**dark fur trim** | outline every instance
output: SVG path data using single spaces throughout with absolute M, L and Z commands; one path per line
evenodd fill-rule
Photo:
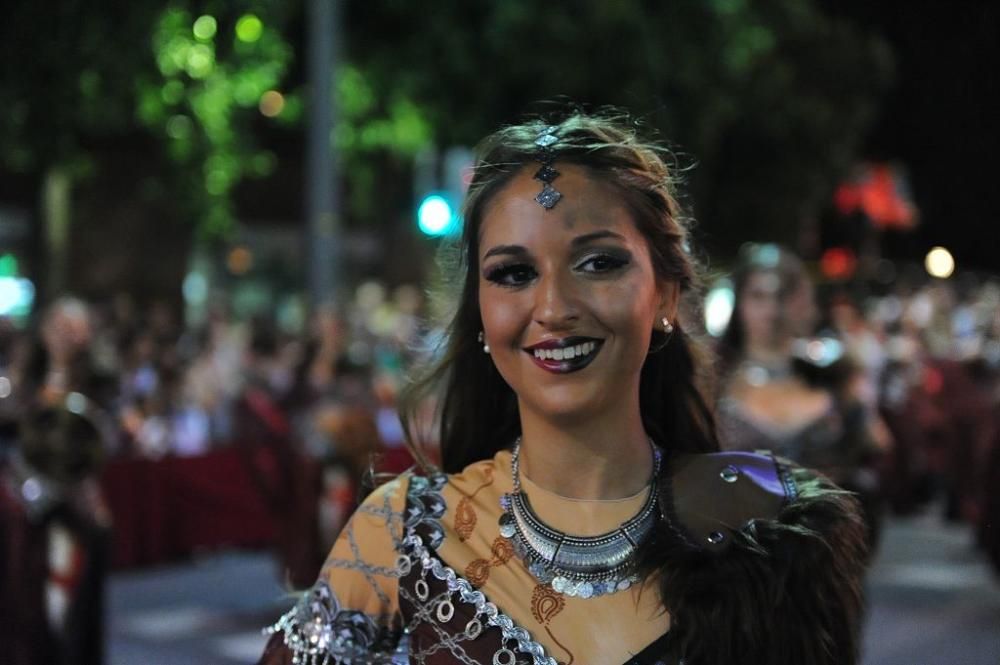
M 672 617 L 671 655 L 689 665 L 852 665 L 857 662 L 860 623 L 863 609 L 862 580 L 867 557 L 864 525 L 856 499 L 824 479 L 797 467 L 791 471 L 798 487 L 798 496 L 782 508 L 776 519 L 757 520 L 736 533 L 737 543 L 721 554 L 697 552 L 666 539 L 658 545 L 669 549 L 670 564 L 660 568 L 658 580 L 665 607 Z

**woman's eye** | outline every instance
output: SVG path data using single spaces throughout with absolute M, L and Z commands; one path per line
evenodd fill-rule
M 585 272 L 602 273 L 612 271 L 620 268 L 626 265 L 628 261 L 622 258 L 603 254 L 589 257 L 579 264 L 578 268 Z
M 535 270 L 530 266 L 523 264 L 512 264 L 510 265 L 501 265 L 491 268 L 486 271 L 486 279 L 491 282 L 499 285 L 513 287 L 525 284 L 535 277 Z

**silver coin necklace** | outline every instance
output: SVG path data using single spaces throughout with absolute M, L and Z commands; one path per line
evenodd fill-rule
M 513 491 L 501 497 L 502 514 L 499 519 L 500 534 L 509 541 L 530 572 L 538 581 L 567 596 L 590 598 L 626 590 L 639 580 L 635 570 L 636 556 L 640 546 L 655 528 L 658 517 L 658 480 L 661 462 L 661 451 L 650 442 L 654 457 L 654 468 L 648 496 L 638 513 L 614 530 L 598 536 L 573 536 L 554 529 L 543 523 L 533 510 L 520 484 L 519 471 L 520 439 L 512 452 L 511 467 Z

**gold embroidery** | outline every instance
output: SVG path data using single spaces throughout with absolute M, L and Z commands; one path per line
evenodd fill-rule
M 535 587 L 532 597 L 532 612 L 537 622 L 543 625 L 547 625 L 550 620 L 562 611 L 565 606 L 565 597 L 552 589 L 547 585 L 539 584 Z
M 575 659 L 575 657 L 572 652 L 567 649 L 566 646 L 559 642 L 552 633 L 548 626 L 545 626 L 545 629 L 549 636 L 553 641 L 557 645 L 565 651 L 569 656 L 569 661 L 557 661 L 559 665 L 572 665 Z
M 471 499 L 475 497 L 482 489 L 492 484 L 494 481 L 492 467 L 485 470 L 486 481 L 481 485 L 470 495 L 464 495 L 457 505 L 455 517 L 454 526 L 460 542 L 465 542 L 474 530 L 478 520 L 478 516 L 472 506 Z
M 546 585 L 539 584 L 535 587 L 532 597 L 532 613 L 536 621 L 544 627 L 547 633 L 554 643 L 564 650 L 569 657 L 569 661 L 559 661 L 560 665 L 572 665 L 575 659 L 574 655 L 554 636 L 549 627 L 549 622 L 565 608 L 565 596 L 556 592 Z
M 465 571 L 465 576 L 474 587 L 481 587 L 488 580 L 490 572 L 491 563 L 484 559 L 476 559 L 468 565 Z
M 476 513 L 472 507 L 470 499 L 463 496 L 459 502 L 456 511 L 454 527 L 460 542 L 464 542 L 471 534 L 474 530 L 477 521 L 477 517 Z
M 512 545 L 505 539 L 499 536 L 495 540 L 491 548 L 492 559 L 488 560 L 481 558 L 472 561 L 465 570 L 465 576 L 473 586 L 480 587 L 488 581 L 492 567 L 498 567 L 506 564 L 514 554 Z
M 493 566 L 498 566 L 506 564 L 514 554 L 513 544 L 505 538 L 499 537 L 494 541 L 491 550 L 493 557 L 491 564 Z

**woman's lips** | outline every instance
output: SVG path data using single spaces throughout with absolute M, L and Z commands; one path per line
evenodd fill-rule
M 575 337 L 562 340 L 550 341 L 523 349 L 539 367 L 551 373 L 565 374 L 581 370 L 594 361 L 602 346 L 603 340 L 592 338 Z

